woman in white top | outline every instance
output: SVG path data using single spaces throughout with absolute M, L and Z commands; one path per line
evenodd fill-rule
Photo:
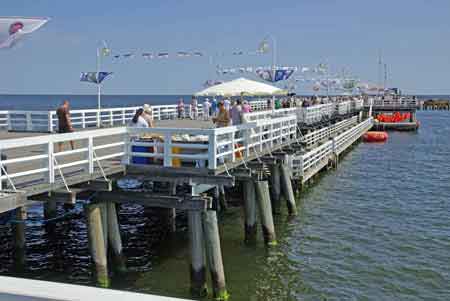
M 143 116 L 144 110 L 141 108 L 137 110 L 134 116 L 131 121 L 130 125 L 131 127 L 144 128 L 148 128 L 149 126 L 148 122 L 146 121 Z

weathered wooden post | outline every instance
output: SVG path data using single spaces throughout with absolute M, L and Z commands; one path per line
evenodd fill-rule
M 228 207 L 226 196 L 225 192 L 224 185 L 219 185 L 219 200 L 220 208 L 222 211 L 226 211 Z
M 125 258 L 123 254 L 123 250 L 122 241 L 120 233 L 120 228 L 119 224 L 118 219 L 116 204 L 112 202 L 108 202 L 107 205 L 108 234 L 108 240 L 110 245 L 114 260 L 115 264 L 114 269 L 121 273 L 126 272 Z
M 277 163 L 270 165 L 270 171 L 271 193 L 271 197 L 273 213 L 275 214 L 279 214 L 281 210 L 281 195 L 280 174 L 280 167 L 278 163 Z
M 56 201 L 50 200 L 49 200 L 44 203 L 44 218 L 48 220 L 49 219 L 55 218 L 57 213 L 57 205 Z
M 256 206 L 256 195 L 254 182 L 252 180 L 244 181 L 244 202 L 245 224 L 245 242 L 251 244 L 256 243 L 257 225 L 256 220 L 257 211 Z
M 267 245 L 277 245 L 272 212 L 269 189 L 267 181 L 256 181 L 255 184 L 256 194 L 259 207 L 260 218 L 261 218 L 263 236 L 264 240 Z
M 225 277 L 222 256 L 220 242 L 219 231 L 216 211 L 210 210 L 205 211 L 207 212 L 203 212 L 203 229 L 205 237 L 205 245 L 206 253 L 212 281 L 213 295 L 216 300 L 228 300 L 229 296 L 226 287 Z
M 291 178 L 289 168 L 287 164 L 282 164 L 281 167 L 281 175 L 282 173 L 281 181 L 283 193 L 286 199 L 287 203 L 288 213 L 291 215 L 296 215 L 297 211 L 295 197 L 292 186 Z
M 190 268 L 191 282 L 191 294 L 195 297 L 204 297 L 207 295 L 206 276 L 205 258 L 204 245 L 204 236 L 202 224 L 202 216 L 200 211 L 188 211 L 188 218 L 189 234 L 190 242 L 191 264 Z
M 89 243 L 91 255 L 96 266 L 96 272 L 97 280 L 100 286 L 104 287 L 108 287 L 109 283 L 107 263 L 107 252 L 106 245 L 107 237 L 105 232 L 103 228 L 103 223 L 101 210 L 102 204 L 90 204 L 85 206 L 85 211 L 87 219 L 88 233 Z
M 14 238 L 13 244 L 14 250 L 13 250 L 15 265 L 18 269 L 22 269 L 25 267 L 26 255 L 25 257 L 26 244 L 25 229 L 26 227 L 25 222 L 27 215 L 25 206 L 15 209 L 15 215 L 14 213 L 15 221 L 13 224 L 13 228 Z

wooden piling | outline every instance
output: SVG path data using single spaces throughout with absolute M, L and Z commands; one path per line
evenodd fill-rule
M 220 208 L 222 211 L 226 211 L 228 209 L 228 205 L 225 192 L 224 185 L 219 185 L 219 200 Z
M 256 220 L 257 211 L 256 206 L 256 195 L 254 181 L 248 180 L 243 182 L 244 190 L 244 196 L 245 230 L 245 242 L 251 244 L 256 243 L 257 225 Z
M 55 201 L 49 200 L 44 203 L 44 218 L 47 219 L 51 219 L 56 217 L 57 211 L 57 204 Z
M 202 224 L 202 217 L 200 211 L 189 211 L 188 214 L 189 236 L 190 240 L 191 266 L 190 264 L 191 288 L 191 294 L 195 297 L 204 297 L 207 295 L 206 276 L 205 258 L 204 245 L 204 236 Z
M 279 214 L 281 210 L 281 195 L 280 172 L 280 168 L 279 164 L 274 164 L 270 166 L 270 171 L 271 193 L 271 197 L 273 213 L 275 214 Z
M 228 300 L 229 296 L 226 287 L 225 277 L 222 257 L 218 225 L 217 216 L 216 211 L 208 210 L 202 214 L 203 218 L 203 228 L 205 239 L 205 246 L 208 264 L 210 271 L 212 281 L 213 295 L 216 300 Z
M 105 242 L 107 238 L 104 231 L 103 226 L 102 215 L 101 210 L 102 204 L 90 204 L 85 206 L 85 211 L 87 220 L 88 232 L 89 243 L 91 255 L 95 264 L 96 268 L 96 274 L 97 280 L 99 285 L 103 287 L 108 287 L 109 283 L 107 263 L 107 251 L 105 246 L 106 244 Z
M 267 245 L 277 245 L 272 212 L 269 189 L 267 181 L 256 181 L 255 186 L 256 194 L 259 207 L 260 218 L 261 218 L 263 236 L 264 240 Z
M 288 211 L 289 215 L 295 215 L 297 214 L 297 210 L 295 197 L 292 185 L 290 173 L 288 165 L 284 164 L 282 165 L 281 166 L 281 181 L 283 193 L 285 195 L 287 204 Z
M 27 217 L 26 207 L 20 207 L 15 210 L 13 228 L 14 237 L 13 246 L 13 254 L 15 265 L 18 270 L 22 270 L 25 266 L 26 260 L 26 246 L 25 227 L 26 229 L 25 221 Z
M 114 263 L 114 269 L 120 273 L 126 272 L 125 258 L 123 254 L 123 249 L 118 218 L 116 204 L 112 202 L 108 202 L 107 205 L 108 234 L 109 244 L 111 248 L 111 252 L 113 256 Z

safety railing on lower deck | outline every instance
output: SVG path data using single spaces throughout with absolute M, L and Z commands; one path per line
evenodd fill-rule
M 373 118 L 371 117 L 350 128 L 341 134 L 303 154 L 294 156 L 292 163 L 293 175 L 296 176 L 306 177 L 306 179 L 311 176 L 311 170 L 321 168 L 327 164 L 332 155 L 338 155 L 359 138 L 368 130 L 373 126 Z
M 3 183 L 8 183 L 8 187 L 15 190 L 17 185 L 29 182 L 34 182 L 39 181 L 50 185 L 56 182 L 62 182 L 68 188 L 65 178 L 68 174 L 81 173 L 92 175 L 96 166 L 100 169 L 103 174 L 102 162 L 115 158 L 119 159 L 126 153 L 124 148 L 125 144 L 124 136 L 126 133 L 126 127 L 119 128 L 103 129 L 74 133 L 40 136 L 16 139 L 9 139 L 0 141 L 0 154 L 6 155 L 6 159 L 2 156 L 0 159 L 0 168 L 1 172 L 0 181 L 0 191 Z M 74 144 L 74 149 L 64 150 L 62 147 L 59 151 L 60 145 L 66 149 L 69 147 L 71 140 Z
M 299 140 L 304 143 L 308 146 L 316 144 L 330 138 L 334 136 L 343 130 L 351 126 L 352 126 L 358 122 L 358 116 L 354 116 L 352 117 L 336 123 L 332 125 L 316 130 L 314 130 L 307 134 L 302 136 Z

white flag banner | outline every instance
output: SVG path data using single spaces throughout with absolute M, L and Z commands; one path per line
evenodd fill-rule
M 10 48 L 14 46 L 18 40 L 40 28 L 42 26 L 50 19 L 46 18 L 38 18 L 16 17 L 0 17 L 0 48 Z

